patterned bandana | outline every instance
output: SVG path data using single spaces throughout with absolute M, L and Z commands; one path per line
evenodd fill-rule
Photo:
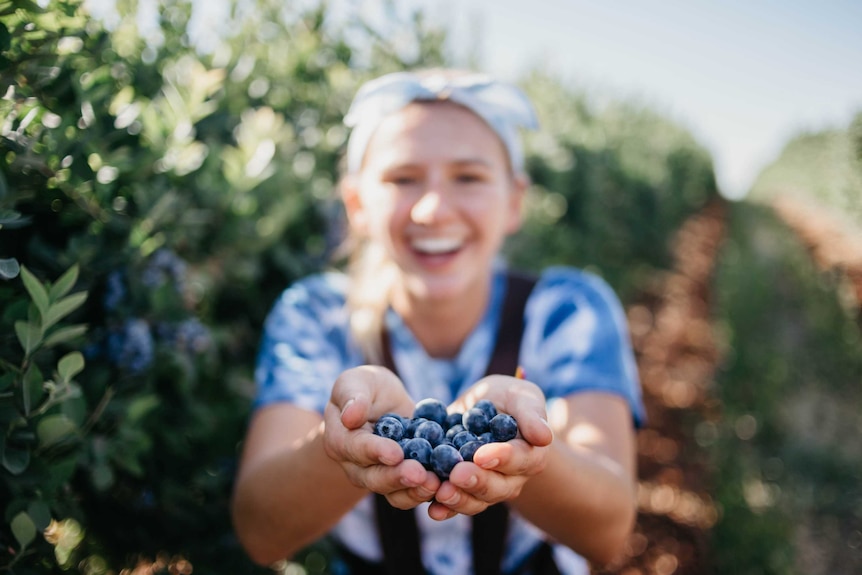
M 472 74 L 449 78 L 442 74 L 419 75 L 407 72 L 399 72 L 385 75 L 364 84 L 357 93 L 344 120 L 345 125 L 352 129 L 347 148 L 347 167 L 349 172 L 353 173 L 358 171 L 371 136 L 383 119 L 414 101 L 449 100 L 467 108 L 484 120 L 501 139 L 507 150 L 514 172 L 523 172 L 524 164 L 523 153 L 518 135 L 518 128 L 538 130 L 538 121 L 534 108 L 524 93 L 515 86 L 498 82 L 486 75 Z

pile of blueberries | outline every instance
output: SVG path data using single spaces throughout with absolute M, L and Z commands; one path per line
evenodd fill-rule
M 499 411 L 490 400 L 480 400 L 464 413 L 447 413 L 446 405 L 437 399 L 427 398 L 416 403 L 412 417 L 404 417 L 394 413 L 387 413 L 374 422 L 373 431 L 376 435 L 397 441 L 403 449 L 405 458 L 417 460 L 427 469 L 432 470 L 441 480 L 446 480 L 456 464 L 462 461 L 472 461 L 475 451 L 482 445 L 493 442 L 505 442 L 517 437 L 519 429 L 515 418 Z

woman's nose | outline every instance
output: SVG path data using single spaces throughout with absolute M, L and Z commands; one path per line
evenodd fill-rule
M 438 186 L 433 186 L 425 190 L 422 195 L 414 205 L 411 210 L 411 219 L 417 223 L 428 224 L 440 220 L 451 208 L 447 199 L 447 194 Z

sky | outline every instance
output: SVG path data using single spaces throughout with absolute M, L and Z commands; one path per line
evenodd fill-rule
M 558 73 L 566 82 L 607 96 L 639 99 L 687 127 L 713 155 L 719 187 L 726 196 L 736 199 L 745 195 L 759 172 L 776 158 L 789 138 L 806 131 L 846 127 L 856 112 L 862 111 L 862 0 L 616 0 L 612 2 L 581 0 L 434 0 L 412 2 L 425 7 L 429 16 L 449 29 L 455 54 L 477 51 L 484 70 L 513 82 L 528 68 L 540 65 Z
M 743 198 L 762 169 L 777 158 L 787 141 L 799 133 L 846 127 L 856 112 L 862 112 L 862 0 L 535 0 L 529 3 L 524 0 L 328 0 L 332 10 L 348 17 L 357 11 L 367 18 L 385 17 L 388 2 L 404 13 L 419 9 L 447 30 L 451 50 L 456 58 L 477 53 L 482 69 L 506 80 L 515 81 L 529 69 L 540 65 L 576 88 L 601 97 L 637 99 L 686 127 L 712 153 L 719 189 L 729 198 Z M 224 0 L 194 0 L 196 6 L 205 7 L 206 18 L 192 18 L 206 39 L 223 19 Z M 157 0 L 139 0 L 139 10 L 152 21 L 157 9 Z M 86 0 L 91 7 L 112 5 L 115 0 Z M 292 0 L 292 6 L 313 5 L 320 0 Z

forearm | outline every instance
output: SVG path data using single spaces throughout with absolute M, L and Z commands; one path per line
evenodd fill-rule
M 545 470 L 529 480 L 513 504 L 524 517 L 554 538 L 597 564 L 605 564 L 618 557 L 633 526 L 636 513 L 635 480 L 631 473 L 612 459 L 585 448 L 573 449 L 557 438 L 552 445 Z
M 341 467 L 325 454 L 321 425 L 291 449 L 270 456 L 243 470 L 237 479 L 232 508 L 235 529 L 240 540 L 253 560 L 264 565 L 289 557 L 324 534 L 367 493 L 349 482 Z

